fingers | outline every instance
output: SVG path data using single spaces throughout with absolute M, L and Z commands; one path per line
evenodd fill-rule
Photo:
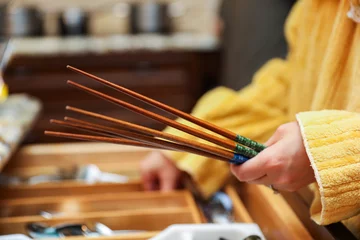
M 159 153 L 155 152 L 151 152 L 141 163 L 140 168 L 140 172 L 144 189 L 147 191 L 152 191 L 157 190 L 159 178 L 158 177 L 158 169 L 161 165 L 160 160 L 159 162 L 160 157 Z
M 160 190 L 163 191 L 168 192 L 166 191 L 171 191 L 177 188 L 179 179 L 179 177 L 176 173 L 174 174 L 165 174 L 161 176 L 160 177 Z
M 292 122 L 283 125 L 278 128 L 274 134 L 266 143 L 267 148 L 261 152 L 256 156 L 243 164 L 239 166 L 231 166 L 231 169 L 234 175 L 241 181 L 257 184 L 272 185 L 274 189 L 289 191 L 295 191 L 315 181 L 313 168 L 310 165 L 310 161 L 306 152 L 303 140 L 301 134 L 300 128 L 297 122 Z
M 158 180 L 158 178 L 157 173 L 155 169 L 152 169 L 152 165 L 151 167 L 149 161 L 145 160 L 141 163 L 140 170 L 140 172 L 144 189 L 146 191 L 152 191 L 156 190 L 157 187 L 156 187 Z
M 237 177 L 239 181 L 245 182 L 249 182 L 254 181 L 263 177 L 267 174 L 268 170 L 266 167 L 267 162 L 271 159 L 273 148 L 267 148 L 261 152 L 256 156 L 248 161 L 239 166 L 232 165 L 231 168 L 232 173 Z
M 158 152 L 152 152 L 141 162 L 140 169 L 144 190 L 149 191 L 153 191 L 158 190 L 165 191 L 169 191 L 173 190 L 177 188 L 181 179 L 182 173 L 171 160 L 166 158 L 165 156 Z
M 281 141 L 280 141 L 273 144 L 268 148 L 264 150 L 256 156 L 242 165 L 238 166 L 232 166 L 232 172 L 240 181 L 249 183 L 269 186 L 270 184 L 274 187 L 279 190 L 288 189 L 293 182 L 289 182 L 293 180 L 287 176 L 286 170 L 289 162 L 287 160 L 287 148 L 285 148 Z
M 264 184 L 268 183 L 274 179 L 269 178 L 268 173 L 267 175 L 268 170 L 266 167 L 266 165 L 276 153 L 273 154 L 274 150 L 274 145 L 279 142 L 282 138 L 284 134 L 286 129 L 286 125 L 281 125 L 272 136 L 265 144 L 268 148 L 267 148 L 261 152 L 256 156 L 243 164 L 239 166 L 231 166 L 232 173 L 241 181 L 246 182 L 250 182 L 260 184 Z
M 160 189 L 162 191 L 171 191 L 177 188 L 181 179 L 182 173 L 175 165 L 172 161 L 168 160 L 170 161 L 166 161 L 163 167 L 159 173 Z
M 145 191 L 153 191 L 157 190 L 157 186 L 158 178 L 156 174 L 151 172 L 150 173 L 146 173 L 142 174 L 142 178 L 143 186 Z

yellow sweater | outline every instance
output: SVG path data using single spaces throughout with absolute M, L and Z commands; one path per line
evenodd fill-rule
M 316 175 L 317 184 L 314 190 L 316 194 L 311 210 L 312 218 L 319 224 L 328 224 L 349 218 L 359 213 L 360 205 L 360 116 L 355 112 L 360 112 L 360 25 L 347 16 L 350 6 L 350 0 L 300 0 L 295 6 L 286 24 L 286 35 L 290 49 L 286 60 L 275 59 L 270 61 L 256 73 L 251 84 L 239 92 L 220 87 L 209 92 L 201 98 L 194 109 L 192 114 L 260 142 L 265 142 L 280 124 L 297 119 L 300 123 L 307 151 Z M 179 167 L 192 175 L 204 195 L 208 196 L 220 188 L 229 176 L 229 164 L 185 153 L 169 153 L 176 162 Z M 356 217 L 347 221 L 352 230 L 360 232 L 360 221 Z M 166 131 L 195 139 L 195 138 L 168 127 Z M 182 120 L 178 120 L 186 124 L 190 124 Z

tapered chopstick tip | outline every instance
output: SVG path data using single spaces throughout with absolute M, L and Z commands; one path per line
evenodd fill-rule
M 58 124 L 63 122 L 60 120 L 52 119 L 51 118 L 50 123 L 54 124 Z

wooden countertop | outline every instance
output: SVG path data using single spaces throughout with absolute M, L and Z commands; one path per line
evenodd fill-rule
M 30 55 L 35 56 L 40 55 L 55 55 L 62 54 L 69 55 L 91 53 L 101 54 L 111 52 L 117 52 L 143 50 L 160 51 L 167 51 L 171 50 L 184 51 L 213 51 L 219 48 L 220 43 L 218 38 L 212 35 L 192 33 L 177 33 L 172 35 L 141 34 L 139 35 L 117 35 L 101 37 L 69 37 L 65 38 L 59 37 L 16 38 L 10 40 L 9 50 L 12 56 L 21 55 Z

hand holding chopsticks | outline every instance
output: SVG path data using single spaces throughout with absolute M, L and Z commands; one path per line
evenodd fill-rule
M 95 135 L 87 135 L 46 131 L 45 134 L 55 136 L 82 140 L 106 142 L 136 146 L 188 152 L 236 164 L 240 164 L 255 156 L 266 147 L 256 142 L 226 130 L 188 114 L 123 87 L 70 66 L 68 68 L 125 94 L 139 100 L 186 120 L 222 136 L 222 138 L 194 128 L 157 114 L 116 98 L 95 90 L 69 80 L 68 84 L 105 100 L 152 119 L 160 122 L 184 132 L 205 140 L 212 145 L 189 140 L 181 137 L 148 128 L 103 115 L 68 106 L 66 109 L 74 112 L 100 120 L 116 124 L 119 128 L 113 128 L 102 125 L 95 124 L 72 118 L 65 118 L 65 121 L 52 120 L 53 123 L 83 131 L 93 133 Z

